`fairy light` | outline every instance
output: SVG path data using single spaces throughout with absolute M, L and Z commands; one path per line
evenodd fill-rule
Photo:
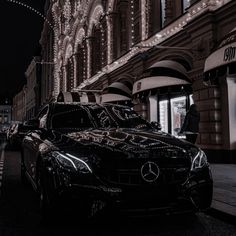
M 212 11 L 216 10 L 224 4 L 225 4 L 230 0 L 201 0 L 194 4 L 193 4 L 186 9 L 186 13 L 176 20 L 171 24 L 161 30 L 158 34 L 148 38 L 148 0 L 141 0 L 141 5 L 142 39 L 141 44 L 151 47 L 157 45 L 161 43 L 168 38 L 172 36 L 182 30 L 184 26 L 194 19 L 208 10 Z M 104 67 L 101 73 L 90 78 L 90 54 L 91 48 L 87 39 L 87 62 L 84 55 L 84 63 L 88 66 L 84 66 L 83 71 L 83 75 L 85 75 L 87 69 L 87 78 L 89 78 L 85 80 L 84 86 L 91 83 L 102 76 L 104 73 L 108 73 L 118 68 L 127 62 L 127 60 L 136 54 L 143 51 L 148 50 L 147 48 L 141 48 L 133 47 L 135 38 L 134 19 L 134 0 L 131 0 L 131 19 L 131 50 L 126 54 L 117 60 L 117 62 L 112 62 L 112 29 L 113 27 L 112 22 L 112 18 L 110 14 L 114 8 L 115 1 L 108 1 L 109 5 L 105 15 L 107 23 L 107 33 L 102 32 L 101 41 L 103 48 L 107 42 L 107 55 L 108 65 Z M 90 7 L 92 0 L 88 1 L 79 1 L 79 5 L 81 3 L 80 9 L 76 10 L 81 12 L 77 16 L 79 22 L 75 24 L 82 25 L 87 18 Z M 86 32 L 86 35 L 90 35 L 91 26 L 96 22 L 96 25 L 99 21 L 99 17 L 104 13 L 103 9 L 99 3 L 96 8 L 95 5 L 94 12 L 90 15 L 92 15 L 89 20 L 88 29 Z M 55 41 L 56 41 L 54 50 L 55 54 L 64 53 L 61 45 L 63 41 L 58 44 L 58 39 L 60 35 L 59 28 L 58 26 L 61 24 L 60 19 L 54 20 L 57 24 L 57 33 L 55 33 Z M 102 62 L 104 59 L 104 53 L 102 50 Z M 77 40 L 77 36 L 73 36 L 75 40 Z M 74 30 L 78 27 L 73 25 Z M 101 13 L 98 6 L 100 5 Z M 15 0 L 7 0 L 10 1 L 17 1 Z M 55 16 L 59 13 L 55 14 Z
M 8 2 L 16 4 L 26 8 L 31 11 L 35 13 L 39 16 L 44 19 L 45 23 L 46 21 L 47 23 L 54 31 L 54 27 L 53 26 L 47 19 L 44 15 L 32 7 L 26 4 L 16 0 L 5 0 Z

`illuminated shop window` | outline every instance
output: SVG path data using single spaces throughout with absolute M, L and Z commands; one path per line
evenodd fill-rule
M 186 114 L 191 104 L 193 104 L 192 94 L 190 95 L 183 95 L 179 94 L 179 96 L 174 96 L 170 94 L 164 94 L 166 95 L 161 94 L 163 95 L 157 95 L 158 101 L 159 101 L 158 110 L 158 120 L 161 126 L 163 132 L 169 133 L 177 137 L 181 138 L 185 138 L 185 136 L 183 135 L 179 136 L 182 125 L 183 125 Z
M 186 97 L 184 96 L 180 97 L 179 97 L 171 99 L 171 134 L 175 136 L 178 136 L 178 132 L 179 133 L 182 126 L 184 122 L 184 119 L 186 115 Z

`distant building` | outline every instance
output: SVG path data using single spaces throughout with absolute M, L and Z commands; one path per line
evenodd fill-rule
M 8 128 L 11 122 L 12 114 L 12 106 L 10 105 L 0 105 L 0 130 L 4 130 L 4 129 Z
M 26 88 L 25 93 L 26 93 L 25 98 L 25 120 L 28 120 L 34 118 L 37 113 L 40 106 L 40 88 L 39 84 L 41 73 L 40 74 L 41 67 L 41 63 L 40 65 L 41 58 L 39 57 L 34 57 L 27 69 L 25 73 L 25 76 L 27 80 Z
M 25 102 L 26 98 L 26 86 L 24 86 L 20 92 L 15 95 L 13 99 L 12 112 L 12 121 L 17 122 L 23 122 L 25 118 L 26 114 L 26 106 Z

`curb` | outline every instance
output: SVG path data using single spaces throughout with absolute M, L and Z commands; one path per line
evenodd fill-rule
M 231 206 L 227 204 L 219 202 L 220 201 L 213 200 L 210 209 L 205 212 L 205 213 L 209 215 L 217 218 L 228 223 L 230 223 L 234 225 L 236 224 L 236 214 L 234 214 L 234 211 L 236 211 L 236 207 Z

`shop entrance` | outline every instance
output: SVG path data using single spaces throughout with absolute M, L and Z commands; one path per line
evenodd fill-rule
M 191 104 L 193 104 L 192 94 L 188 95 L 181 95 L 173 97 L 163 98 L 162 97 L 157 95 L 157 104 L 159 109 L 157 110 L 158 114 L 157 117 L 160 124 L 162 128 L 162 131 L 179 137 L 179 133 L 184 121 L 184 119 L 189 108 Z

